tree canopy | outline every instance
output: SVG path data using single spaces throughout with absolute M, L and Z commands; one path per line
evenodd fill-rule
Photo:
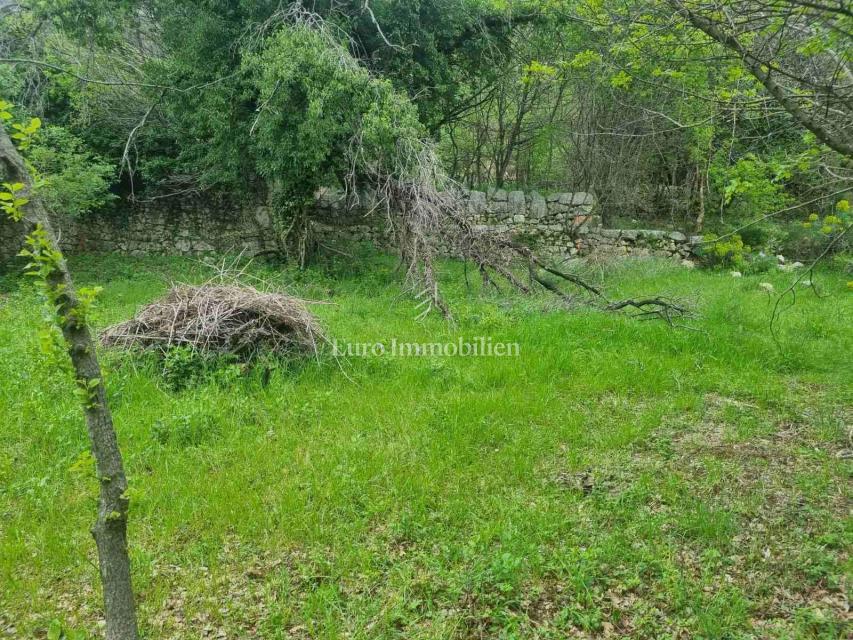
M 61 127 L 117 169 L 116 193 L 137 198 L 213 189 L 253 196 L 266 193 L 291 204 L 306 200 L 316 188 L 363 176 L 380 166 L 391 175 L 401 167 L 401 139 L 437 146 L 442 171 L 466 186 L 512 185 L 528 189 L 580 189 L 596 192 L 605 216 L 644 218 L 690 228 L 729 227 L 759 213 L 827 195 L 819 207 L 834 207 L 830 197 L 849 181 L 851 125 L 851 13 L 841 3 L 668 0 L 580 0 L 501 2 L 494 0 L 360 0 L 313 3 L 309 12 L 301 3 L 163 0 L 24 2 L 3 8 L 0 71 L 8 98 Z

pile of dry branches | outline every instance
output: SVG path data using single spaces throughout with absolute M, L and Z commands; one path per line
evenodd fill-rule
M 181 285 L 173 287 L 163 298 L 145 306 L 132 319 L 108 328 L 101 335 L 102 345 L 119 347 L 164 350 L 176 346 L 188 346 L 203 352 L 233 353 L 245 358 L 262 351 L 282 353 L 315 354 L 319 343 L 325 340 L 319 325 L 302 300 L 284 294 L 264 292 L 249 286 L 233 284 L 209 283 L 199 286 Z

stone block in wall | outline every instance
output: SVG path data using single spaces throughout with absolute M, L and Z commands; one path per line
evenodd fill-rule
M 316 207 L 321 210 L 330 210 L 334 201 L 338 199 L 338 194 L 332 189 L 324 187 L 319 189 L 315 194 L 315 199 Z
M 547 207 L 548 216 L 552 218 L 564 213 L 568 210 L 568 207 L 562 204 L 557 200 L 553 200 L 549 198 L 546 205 Z
M 557 201 L 562 205 L 569 208 L 580 207 L 592 207 L 594 200 L 592 194 L 584 192 L 576 192 L 574 193 L 565 193 L 559 194 Z
M 533 191 L 529 196 L 528 214 L 532 219 L 537 220 L 547 216 L 547 204 L 545 198 L 537 192 Z
M 490 188 L 488 192 L 488 199 L 495 202 L 503 202 L 507 201 L 508 197 L 507 192 L 503 189 L 496 189 Z
M 508 194 L 508 205 L 510 210 L 513 215 L 526 215 L 526 201 L 524 192 L 520 191 L 513 191 Z
M 592 227 L 596 227 L 599 226 L 599 220 L 598 216 L 594 216 L 587 214 L 577 214 L 572 216 L 570 220 L 571 228 L 574 233 L 584 232 Z
M 481 215 L 487 211 L 487 202 L 486 193 L 479 191 L 471 191 L 468 200 L 468 212 L 472 215 Z
M 504 200 L 492 200 L 488 206 L 489 213 L 498 220 L 505 220 L 511 217 L 511 212 L 508 201 Z

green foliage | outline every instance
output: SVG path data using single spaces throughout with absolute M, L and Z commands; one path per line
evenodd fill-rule
M 16 143 L 20 151 L 27 152 L 28 167 L 35 180 L 35 189 L 44 205 L 49 211 L 74 216 L 87 213 L 114 198 L 108 191 L 114 172 L 114 168 L 86 150 L 83 141 L 64 128 L 55 126 L 43 127 L 40 118 L 30 118 L 27 125 L 14 122 L 13 107 L 11 103 L 0 100 L 0 125 L 10 127 L 10 136 Z M 30 200 L 17 195 L 25 186 L 21 184 L 3 183 L 0 193 L 0 208 L 15 221 L 22 217 L 22 207 Z
M 822 217 L 817 213 L 810 214 L 804 221 L 790 225 L 785 236 L 781 242 L 781 249 L 785 255 L 803 260 L 815 259 L 829 249 L 831 253 L 843 253 L 850 250 L 853 245 L 848 232 L 852 221 L 847 200 L 841 200 L 836 207 L 835 212 Z
M 13 104 L 4 100 L 0 99 L 0 124 L 6 123 L 12 120 L 14 116 L 12 112 Z
M 745 244 L 755 249 L 765 249 L 772 250 L 778 244 L 780 230 L 778 225 L 764 224 L 754 224 L 740 230 L 738 233 Z
M 282 199 L 298 206 L 308 201 L 319 186 L 340 180 L 356 161 L 360 167 L 373 166 L 392 175 L 397 172 L 398 150 L 406 140 L 418 140 L 424 135 L 416 112 L 407 99 L 397 93 L 389 82 L 373 78 L 341 49 L 330 45 L 321 34 L 306 28 L 283 28 L 270 39 L 263 51 L 246 59 L 244 65 L 258 89 L 261 106 L 251 144 L 260 175 L 268 179 Z
M 162 359 L 162 376 L 168 387 L 175 391 L 180 391 L 201 385 L 211 383 L 226 387 L 237 381 L 244 374 L 244 369 L 233 357 L 213 354 L 203 354 L 188 346 L 179 346 L 171 348 L 164 353 Z
M 88 213 L 115 198 L 108 190 L 115 175 L 115 168 L 86 149 L 82 140 L 63 127 L 47 126 L 42 129 L 37 142 L 29 149 L 28 158 L 39 175 L 38 192 L 43 203 L 50 211 L 65 215 L 78 216 Z
M 312 4 L 313 9 L 353 39 L 353 50 L 359 61 L 373 73 L 390 81 L 397 90 L 413 99 L 420 120 L 428 131 L 433 132 L 469 105 L 479 87 L 486 87 L 499 77 L 501 70 L 500 62 L 510 54 L 516 24 L 529 20 L 531 15 L 524 6 L 512 7 L 502 2 L 474 0 L 372 0 L 369 4 L 377 22 L 365 10 L 363 0 L 320 0 Z M 389 47 L 385 40 L 397 46 Z
M 781 209 L 790 203 L 791 197 L 785 190 L 785 181 L 791 177 L 792 171 L 790 164 L 775 158 L 761 158 L 750 152 L 729 166 L 718 156 L 711 165 L 710 174 L 712 183 L 720 194 L 726 217 L 736 220 L 751 219 Z
M 21 183 L 6 183 L 4 182 L 0 191 L 0 208 L 11 220 L 16 222 L 21 220 L 24 214 L 23 208 L 30 200 L 20 195 L 25 186 Z
M 15 123 L 11 123 L 11 129 L 15 132 L 10 134 L 10 137 L 17 142 L 18 148 L 22 151 L 29 149 L 36 137 L 41 127 L 41 120 L 38 118 L 31 118 L 27 124 Z M 6 116 L 11 114 L 6 113 L 0 114 L 0 118 L 7 120 Z
M 25 246 L 18 255 L 30 259 L 25 268 L 26 275 L 33 277 L 41 286 L 47 289 L 48 300 L 51 305 L 55 305 L 58 297 L 64 293 L 63 285 L 52 286 L 49 281 L 51 277 L 57 270 L 63 258 L 62 254 L 51 242 L 43 226 L 38 224 L 25 240 Z
M 121 41 L 122 31 L 127 19 L 132 18 L 138 7 L 137 0 L 31 0 L 26 3 L 36 21 L 47 21 L 82 40 L 103 45 L 116 45 Z
M 85 640 L 91 636 L 83 630 L 79 629 L 71 628 L 65 625 L 57 618 L 51 621 L 47 630 L 46 639 L 49 640 Z
M 743 269 L 747 263 L 747 255 L 751 250 L 749 246 L 745 245 L 741 236 L 736 234 L 717 241 L 715 234 L 708 234 L 704 239 L 707 243 L 701 251 L 701 258 L 706 265 L 713 268 L 732 268 Z

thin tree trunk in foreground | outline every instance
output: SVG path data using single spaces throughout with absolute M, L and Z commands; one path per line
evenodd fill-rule
M 92 336 L 85 319 L 79 321 L 75 312 L 81 309 L 64 257 L 60 257 L 53 272 L 48 277 L 47 285 L 58 292 L 56 311 L 78 384 L 90 394 L 84 402 L 83 409 L 100 485 L 98 516 L 92 530 L 98 552 L 100 573 L 103 586 L 107 640 L 136 640 L 138 635 L 126 535 L 128 506 L 126 478 Z M 42 226 L 51 246 L 58 251 L 58 246 L 47 213 L 39 199 L 32 194 L 32 179 L 23 160 L 4 129 L 0 126 L 0 165 L 7 179 L 25 184 L 30 200 L 25 207 L 27 214 L 24 218 L 28 224 Z

